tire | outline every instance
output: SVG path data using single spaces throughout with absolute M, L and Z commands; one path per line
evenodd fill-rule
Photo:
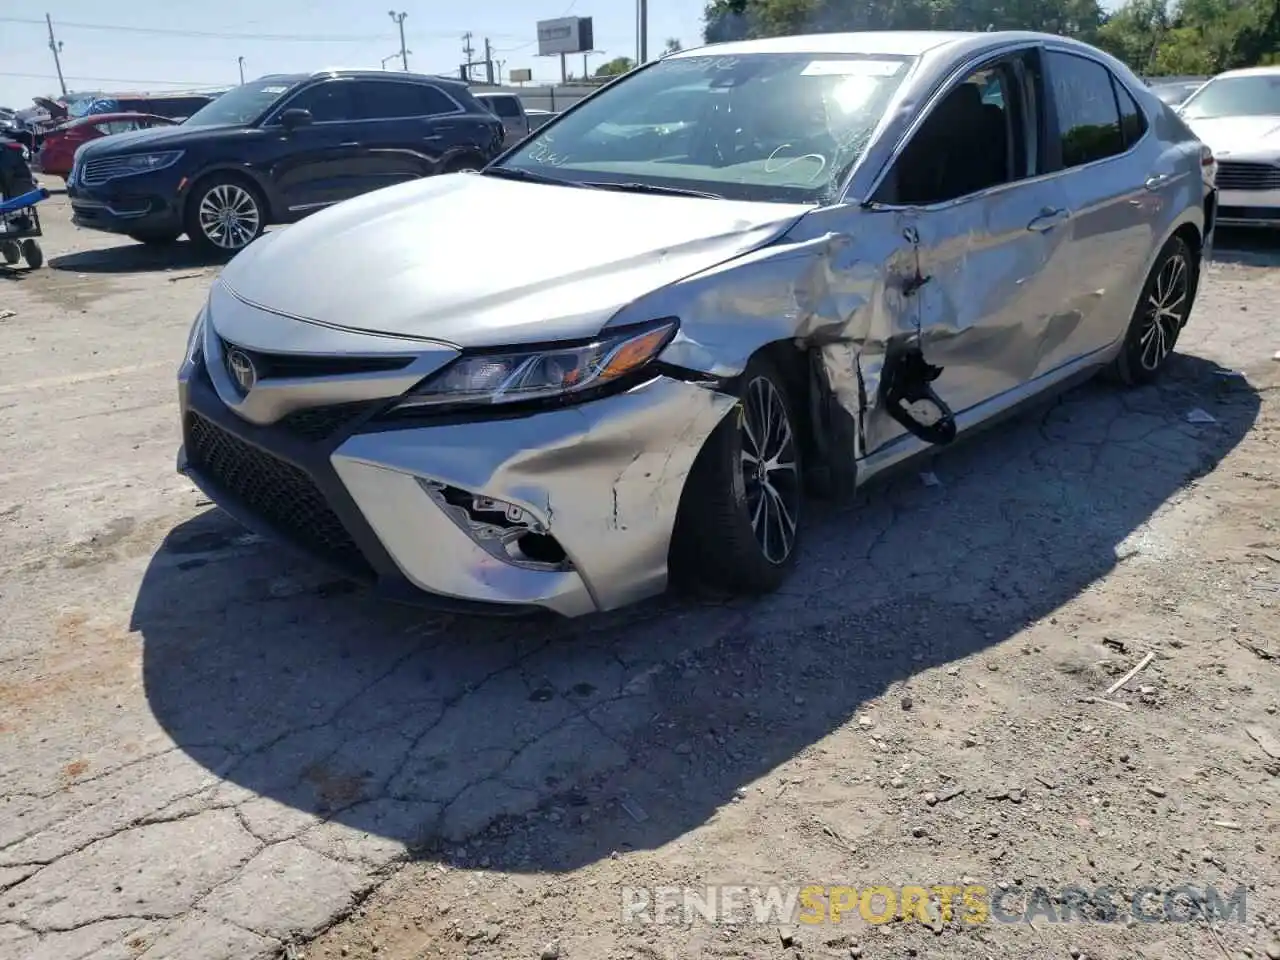
M 17 264 L 22 258 L 21 250 L 18 243 L 13 241 L 6 241 L 0 244 L 0 254 L 6 264 L 11 266 Z
M 176 242 L 181 235 L 181 232 L 166 232 L 162 233 L 132 233 L 128 234 L 129 238 L 144 245 L 160 247 L 170 245 Z
M 215 174 L 197 184 L 188 200 L 185 221 L 186 231 L 193 244 L 205 252 L 226 255 L 233 255 L 246 247 L 264 231 L 267 218 L 266 206 L 257 189 L 244 180 L 234 176 Z
M 32 239 L 26 239 L 21 242 L 21 251 L 28 268 L 33 269 L 39 269 L 44 263 L 44 256 L 42 248 L 36 240 Z
M 1184 240 L 1175 236 L 1168 241 L 1158 257 L 1144 285 L 1120 351 L 1109 369 L 1111 378 L 1126 386 L 1137 386 L 1150 383 L 1157 379 L 1172 354 L 1179 335 L 1188 320 L 1197 291 L 1195 255 Z
M 672 547 L 671 567 L 674 578 L 750 595 L 773 592 L 785 582 L 794 565 L 803 527 L 804 499 L 800 424 L 783 378 L 771 360 L 757 355 L 742 374 L 739 406 L 718 425 L 695 460 L 682 497 Z M 768 475 L 769 485 L 779 496 L 771 497 L 751 467 L 761 444 L 766 446 L 766 458 L 780 465 Z M 768 411 L 773 412 L 773 433 L 766 430 Z

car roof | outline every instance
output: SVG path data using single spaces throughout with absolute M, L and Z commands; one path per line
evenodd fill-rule
M 869 31 L 861 32 L 800 35 L 720 43 L 681 51 L 667 56 L 666 61 L 693 56 L 720 55 L 730 56 L 756 53 L 881 54 L 916 56 L 938 47 L 980 36 L 971 32 L 919 31 Z
M 1280 76 L 1280 65 L 1275 65 L 1271 66 L 1262 66 L 1232 70 L 1221 73 L 1211 79 L 1219 79 L 1250 76 Z
M 427 82 L 459 88 L 467 88 L 467 84 L 459 78 L 439 75 L 397 71 L 393 72 L 363 68 L 326 68 L 307 74 L 295 76 L 295 80 L 312 79 L 323 77 L 341 78 L 394 80 L 409 80 L 415 82 Z M 259 79 L 274 79 L 269 76 Z

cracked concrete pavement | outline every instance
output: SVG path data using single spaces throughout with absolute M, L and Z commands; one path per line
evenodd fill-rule
M 410 858 L 441 858 L 499 818 L 528 812 L 633 764 L 658 706 L 655 681 L 727 640 L 766 636 L 802 650 L 809 632 L 865 614 L 887 630 L 923 603 L 973 614 L 931 642 L 909 650 L 890 644 L 863 660 L 842 711 L 778 725 L 756 753 L 726 748 L 723 775 L 649 832 L 654 847 L 696 828 L 733 794 L 851 718 L 861 701 L 916 673 L 999 645 L 1015 624 L 1041 618 L 1136 554 L 1157 563 L 1203 521 L 1184 489 L 1239 444 L 1258 416 L 1259 395 L 1224 369 L 1256 361 L 1265 296 L 1250 294 L 1232 264 L 1214 266 L 1178 358 L 1162 386 L 1125 394 L 1095 383 L 937 459 L 935 487 L 911 472 L 869 491 L 846 509 L 818 508 L 797 576 L 782 593 L 756 602 L 666 597 L 631 610 L 581 621 L 477 622 L 385 606 L 237 527 L 172 471 L 178 438 L 173 377 L 189 323 L 216 271 L 181 246 L 167 254 L 73 230 L 60 197 L 47 211 L 49 270 L 0 278 L 0 306 L 14 314 L 0 323 L 0 531 L 0 956 L 29 960 L 265 958 L 332 927 Z M 1213 424 L 1187 423 L 1186 413 L 1211 408 Z M 592 848 L 618 846 L 606 832 Z

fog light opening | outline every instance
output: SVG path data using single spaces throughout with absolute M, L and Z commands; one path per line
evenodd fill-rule
M 421 485 L 471 539 L 494 557 L 524 568 L 550 572 L 564 571 L 573 568 L 563 548 L 540 521 L 518 505 L 427 480 L 420 480 Z

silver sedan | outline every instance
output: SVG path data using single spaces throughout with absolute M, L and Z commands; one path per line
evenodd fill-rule
M 179 467 L 229 513 L 397 596 L 457 610 L 585 614 L 633 603 L 687 577 L 750 595 L 778 588 L 800 556 L 808 496 L 843 496 L 884 470 L 1105 368 L 1122 384 L 1144 384 L 1160 374 L 1191 311 L 1214 223 L 1213 162 L 1204 146 L 1122 63 L 1089 46 L 1045 34 L 876 33 L 751 40 L 682 52 L 636 70 L 575 105 L 479 173 L 439 176 L 367 194 L 255 241 L 225 268 L 193 326 L 179 378 L 183 442 Z M 496 255 L 494 215 L 505 221 Z

